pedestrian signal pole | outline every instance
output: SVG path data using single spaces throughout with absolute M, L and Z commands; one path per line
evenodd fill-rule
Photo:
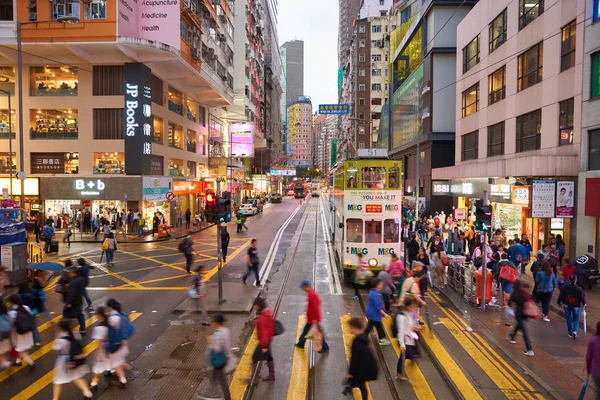
M 222 258 L 221 228 L 221 218 L 217 217 L 217 240 L 218 262 L 218 304 L 222 304 L 226 301 L 223 297 L 222 276 L 222 269 L 223 265 Z M 216 184 L 216 192 L 218 196 L 220 192 L 220 180 L 218 177 Z M 219 204 L 219 198 L 217 197 L 215 204 Z
M 487 269 L 487 229 L 491 229 L 491 210 L 489 216 L 490 217 L 490 221 L 487 220 L 487 215 L 482 225 L 482 234 L 481 238 L 482 244 L 481 248 L 482 256 L 482 298 L 481 311 L 485 311 L 486 307 L 486 298 L 487 294 L 486 291 Z M 482 209 L 487 213 L 488 209 L 488 191 L 484 190 L 483 206 Z M 489 223 L 489 225 L 485 225 Z

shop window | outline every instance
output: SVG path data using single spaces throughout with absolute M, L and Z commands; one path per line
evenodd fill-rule
M 16 154 L 14 151 L 12 154 L 12 158 L 9 152 L 0 152 L 0 173 L 5 174 L 11 173 L 11 169 L 10 166 L 12 162 L 12 170 L 13 174 L 17 172 L 16 159 Z
M 498 156 L 504 154 L 504 146 L 505 136 L 504 121 L 499 123 L 488 127 L 488 157 Z
M 589 151 L 588 158 L 589 156 L 588 169 L 591 170 L 600 170 L 600 128 L 595 130 L 589 131 Z
M 478 34 L 468 45 L 463 48 L 463 73 L 465 73 L 479 63 L 480 59 L 480 50 L 479 41 L 480 37 Z
M 191 99 L 186 99 L 186 118 L 196 123 L 197 119 L 198 106 L 197 102 Z
M 384 222 L 384 243 L 399 243 L 399 220 L 395 219 L 385 219 Z
M 462 116 L 465 117 L 478 111 L 479 107 L 479 83 L 475 84 L 462 93 Z
M 87 20 L 97 20 L 106 19 L 106 0 L 87 0 L 84 4 L 84 18 Z
M 79 2 L 74 2 L 71 0 L 54 0 L 51 4 L 51 19 L 55 20 L 62 17 L 75 17 L 80 18 L 80 6 Z
M 197 134 L 195 131 L 188 129 L 187 131 L 186 150 L 189 152 L 196 153 L 197 149 L 197 139 L 196 141 Z
M 201 155 L 205 155 L 206 154 L 205 145 L 206 147 L 206 142 L 205 137 L 203 134 L 199 134 L 198 136 L 197 149 L 197 154 Z
M 102 153 L 93 153 L 94 165 L 94 174 L 124 174 L 125 170 L 124 153 L 120 152 L 106 152 Z
M 79 153 L 64 153 L 30 153 L 31 171 L 32 174 L 79 174 Z
M 390 167 L 388 171 L 388 187 L 394 189 L 395 189 L 399 188 L 400 174 L 399 168 L 394 167 Z
M 204 107 L 200 106 L 198 108 L 199 122 L 198 120 L 199 124 L 203 127 L 206 127 L 206 111 Z
M 526 26 L 532 22 L 538 17 L 543 14 L 544 10 L 544 0 L 519 0 L 519 30 L 523 29 Z
M 93 66 L 93 95 L 97 96 L 124 95 L 124 66 L 120 65 L 116 66 L 105 65 L 107 66 Z
M 152 142 L 158 144 L 164 144 L 163 142 L 164 122 L 162 118 L 155 115 L 152 116 L 153 120 L 153 131 Z
M 187 161 L 187 165 L 186 176 L 191 177 L 196 177 L 197 175 L 197 171 L 196 162 L 191 161 Z
M 362 189 L 380 188 L 385 188 L 386 171 L 385 167 L 366 167 L 362 169 Z
M 31 96 L 77 96 L 78 92 L 78 71 L 77 67 L 61 66 L 63 67 L 31 67 L 30 82 L 30 92 Z
M 171 159 L 170 157 L 168 166 L 169 172 L 169 176 L 184 176 L 184 164 L 183 160 L 179 159 Z
M 169 147 L 171 147 L 183 150 L 184 146 L 183 127 L 172 122 L 168 122 L 168 139 Z
M 461 136 L 461 160 L 464 161 L 473 160 L 478 158 L 478 130 Z
M 77 109 L 41 109 L 30 111 L 30 140 L 66 140 L 78 138 L 78 113 Z
M 507 9 L 504 9 L 491 23 L 489 26 L 489 52 L 490 54 L 507 41 Z
M 382 243 L 382 222 L 380 221 L 371 220 L 371 221 L 365 223 L 365 243 Z
M 517 126 L 516 127 L 517 153 L 527 151 L 540 149 L 541 145 L 541 122 L 542 112 L 541 109 L 534 111 L 517 117 L 516 122 Z
M 350 243 L 363 243 L 363 223 L 362 219 L 355 218 L 357 219 L 346 219 L 346 241 Z
M 15 67 L 0 67 L 0 89 L 13 95 L 15 94 Z M 0 93 L 1 96 L 6 96 L 6 93 Z
M 575 66 L 576 44 L 576 28 L 577 24 L 575 19 L 572 22 L 562 28 L 561 45 L 561 72 L 562 72 L 571 68 Z
M 573 143 L 574 107 L 574 97 L 563 101 L 559 103 L 559 145 L 567 145 Z
M 96 140 L 115 140 L 124 139 L 124 108 L 104 109 L 93 109 L 93 138 Z
M 518 90 L 519 92 L 528 88 L 542 81 L 543 69 L 543 42 L 541 42 L 519 55 L 518 58 Z
M 491 105 L 500 101 L 506 97 L 506 66 L 502 66 L 502 67 L 491 74 L 488 78 L 488 104 Z
M 14 16 L 13 13 L 13 0 L 1 0 L 0 3 L 0 21 L 13 21 Z
M 169 86 L 169 91 L 168 96 L 169 94 L 168 106 L 169 110 L 170 110 L 182 116 L 183 116 L 183 97 L 182 93 L 175 89 Z
M 5 110 L 0 110 L 0 139 L 9 139 L 9 134 L 15 140 L 15 121 L 17 117 L 14 110 L 11 110 L 11 114 L 10 123 L 9 122 L 9 117 L 8 110 L 4 109 Z
M 152 85 L 151 90 L 152 102 L 162 106 L 163 104 L 163 81 L 159 78 L 154 75 L 152 75 Z

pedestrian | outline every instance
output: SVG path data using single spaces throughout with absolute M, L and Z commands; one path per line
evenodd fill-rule
M 443 289 L 445 286 L 446 281 L 446 277 L 445 270 L 448 263 L 447 256 L 445 251 L 443 245 L 439 245 L 434 252 L 431 253 L 431 262 L 435 269 L 436 274 L 438 283 L 438 288 Z
M 137 209 L 136 212 L 133 213 L 133 218 L 132 229 L 130 233 L 132 233 L 134 234 L 138 232 L 139 228 L 139 222 L 140 214 Z
M 228 363 L 231 363 L 234 357 L 231 351 L 231 342 L 229 329 L 224 326 L 225 318 L 221 313 L 218 313 L 213 316 L 214 330 L 213 335 L 208 337 L 209 356 L 213 369 L 213 380 L 219 384 L 222 390 L 224 396 L 224 400 L 232 400 L 226 375 L 226 367 Z
M 28 308 L 33 316 L 37 315 L 39 312 L 38 306 L 39 302 L 36 291 L 33 291 L 29 285 L 29 282 L 21 282 L 18 286 L 18 294 L 21 300 L 22 304 Z M 34 324 L 32 330 L 34 342 L 35 347 L 41 345 L 41 337 L 37 328 L 37 324 Z
M 42 231 L 42 230 L 40 227 L 39 221 L 35 219 L 34 224 L 34 231 L 36 243 L 40 243 L 40 238 Z
M 52 240 L 54 236 L 54 229 L 52 226 L 52 222 L 49 222 L 44 226 L 43 231 L 43 236 L 42 238 L 45 244 L 44 247 L 44 251 L 47 255 L 49 253 Z
M 382 319 L 389 316 L 384 310 L 384 306 L 381 292 L 383 284 L 379 279 L 375 278 L 372 281 L 372 288 L 369 293 L 366 310 L 366 318 L 369 320 L 365 332 L 368 335 L 375 326 L 379 339 L 379 345 L 389 345 L 390 343 L 389 339 L 387 339 L 384 328 L 383 329 Z
M 191 212 L 189 208 L 188 207 L 185 213 L 186 229 L 190 229 L 191 219 Z
M 70 243 L 71 245 L 70 238 L 72 234 L 71 228 L 68 224 L 65 229 L 63 240 L 63 243 L 68 243 L 68 247 L 70 248 Z
M 105 222 L 103 226 L 103 230 L 104 238 L 103 240 L 106 240 L 111 232 L 110 222 Z
M 45 271 L 39 270 L 34 270 L 34 277 L 32 285 L 32 290 L 36 292 L 35 295 L 36 295 L 37 303 L 36 307 L 38 311 L 46 320 L 46 321 L 50 320 L 50 316 L 45 305 L 46 301 L 46 297 L 44 289 L 47 285 L 47 279 L 44 277 Z
M 90 390 L 94 392 L 97 390 L 97 386 L 101 375 L 106 372 L 110 372 L 112 367 L 111 366 L 109 355 L 107 352 L 108 330 L 108 317 L 106 309 L 101 306 L 96 309 L 95 316 L 98 322 L 94 327 L 92 333 L 92 339 L 96 341 L 97 347 L 93 358 L 92 369 L 93 375 L 90 384 Z
M 255 273 L 256 282 L 256 286 L 259 287 L 261 286 L 260 282 L 259 273 L 259 261 L 257 249 L 257 239 L 252 239 L 251 244 L 248 250 L 246 259 L 247 265 L 247 271 L 244 275 L 242 279 L 243 283 L 245 284 L 248 277 L 251 272 Z
M 391 312 L 390 300 L 395 290 L 395 286 L 390 274 L 389 271 L 391 268 L 391 266 L 387 266 L 378 274 L 377 278 L 382 282 L 383 286 L 381 292 L 384 301 L 384 305 L 386 313 L 390 314 Z
M 8 310 L 8 316 L 12 325 L 12 332 L 10 340 L 14 349 L 17 354 L 15 365 L 20 366 L 22 360 L 26 360 L 30 367 L 34 367 L 34 362 L 29 356 L 28 352 L 34 345 L 33 330 L 36 322 L 29 307 L 24 306 L 18 294 L 12 294 L 7 298 L 7 302 L 11 305 Z
M 515 282 L 510 282 L 499 277 L 501 268 L 506 267 L 511 268 L 517 272 L 517 277 L 519 271 L 517 266 L 515 264 L 508 260 L 508 254 L 502 254 L 500 262 L 498 264 L 498 278 L 497 278 L 500 283 L 502 291 L 503 304 L 505 308 L 508 304 L 508 299 L 509 299 L 513 289 L 513 283 Z
M 411 233 L 411 237 L 409 242 L 408 242 L 406 246 L 408 257 L 408 268 L 411 268 L 413 260 L 417 257 L 419 251 L 419 247 L 420 247 L 416 239 L 415 233 Z
M 247 232 L 249 230 L 247 224 L 246 226 L 246 222 L 247 218 L 245 214 L 242 214 L 241 218 L 242 222 L 243 229 L 244 227 Z
M 268 308 L 264 298 L 259 297 L 254 300 L 253 308 L 256 312 L 257 316 L 254 321 L 254 325 L 258 341 L 258 344 L 253 354 L 252 359 L 253 363 L 252 376 L 256 371 L 259 361 L 266 361 L 269 372 L 267 376 L 262 378 L 263 381 L 275 380 L 275 366 L 271 351 L 271 342 L 274 335 L 274 325 L 273 312 Z
M 417 344 L 418 335 L 416 334 L 422 329 L 419 325 L 415 323 L 414 314 L 418 312 L 418 303 L 411 298 L 405 298 L 400 312 L 396 317 L 396 325 L 398 329 L 397 338 L 398 339 L 401 352 L 397 365 L 396 375 L 396 379 L 400 381 L 407 381 L 408 379 L 405 375 L 405 363 L 406 359 L 414 361 L 420 356 Z
M 159 214 L 156 212 L 153 217 L 152 222 L 152 237 L 154 237 L 154 233 L 158 233 L 158 228 L 160 221 Z
M 561 270 L 562 277 L 564 281 L 565 284 L 569 282 L 569 277 L 572 275 L 577 275 L 577 268 L 572 264 L 570 259 L 565 257 L 564 261 L 564 265 L 562 265 Z M 560 281 L 559 284 L 560 286 Z
M 102 250 L 106 252 L 106 263 L 107 261 L 106 267 L 114 267 L 114 254 L 117 250 L 117 242 L 115 237 L 113 233 L 109 232 L 102 246 Z
M 197 271 L 197 275 L 192 279 L 192 283 L 191 296 L 196 303 L 196 313 L 202 313 L 202 326 L 210 326 L 206 302 L 206 283 L 203 278 L 204 270 L 204 266 L 198 266 Z
M 146 221 L 142 214 L 143 213 L 138 213 L 138 226 L 137 230 L 138 236 L 142 237 L 144 234 L 144 228 Z
M 316 325 L 320 332 L 323 333 L 322 328 L 320 324 L 322 320 L 321 305 L 321 301 L 319 296 L 315 289 L 313 288 L 308 280 L 303 280 L 300 285 L 300 287 L 307 295 L 306 323 L 296 345 L 299 349 L 304 349 L 307 335 L 312 327 Z M 329 346 L 323 334 L 322 348 L 319 353 L 329 352 Z
M 228 248 L 230 240 L 230 236 L 227 230 L 227 226 L 223 226 L 220 233 L 221 237 L 221 249 L 223 261 L 225 264 L 227 260 Z
M 347 376 L 347 383 L 342 393 L 345 397 L 352 392 L 352 388 L 358 388 L 361 393 L 362 400 L 367 400 L 369 397 L 369 393 L 366 387 L 366 382 L 376 380 L 378 371 L 378 364 L 369 346 L 368 333 L 365 332 L 364 323 L 361 318 L 351 318 L 348 323 L 350 332 L 354 337 L 351 348 L 350 359 Z
M 63 313 L 63 318 L 68 319 L 72 319 L 76 318 L 79 322 L 79 332 L 82 336 L 86 336 L 86 327 L 85 318 L 83 312 L 83 300 L 86 284 L 86 280 L 81 274 L 81 270 L 78 268 L 70 268 L 71 279 L 72 278 L 69 284 L 69 290 L 65 302 Z
M 59 400 L 62 390 L 62 385 L 72 382 L 81 390 L 85 398 L 92 398 L 93 395 L 84 379 L 85 375 L 89 372 L 89 368 L 85 360 L 85 356 L 82 352 L 81 337 L 78 332 L 73 332 L 69 320 L 62 320 L 59 325 L 57 340 L 53 343 L 53 348 L 58 354 L 55 363 L 55 367 L 53 381 L 53 400 Z M 79 354 L 73 354 L 73 349 L 79 349 Z
M 187 273 L 191 275 L 191 267 L 193 263 L 193 257 L 196 252 L 194 248 L 194 243 L 192 237 L 185 237 L 181 242 L 179 246 L 179 250 L 183 252 L 186 260 L 186 264 L 185 268 Z
M 556 277 L 549 263 L 546 260 L 542 265 L 542 270 L 537 272 L 535 276 L 536 295 L 542 306 L 543 321 L 549 322 L 549 306 L 554 289 L 557 285 Z
M 8 315 L 8 310 L 4 301 L 4 299 L 0 298 L 0 370 L 4 370 L 10 368 L 11 366 L 10 358 L 5 355 L 12 349 L 10 338 L 12 334 L 12 328 L 10 319 Z
M 358 263 L 353 279 L 354 294 L 353 299 L 358 300 L 360 294 L 359 291 L 360 288 L 367 288 L 368 283 L 372 276 L 372 274 L 367 263 L 364 258 L 361 252 L 357 254 Z
M 578 336 L 580 310 L 582 306 L 585 307 L 586 303 L 585 296 L 582 288 L 577 285 L 577 274 L 573 274 L 569 276 L 569 284 L 564 285 L 561 289 L 557 302 L 559 306 L 563 306 L 565 314 L 568 331 L 568 336 L 576 340 Z
M 563 262 L 563 258 L 566 252 L 566 245 L 562 237 L 559 233 L 556 237 L 556 249 L 558 253 L 559 263 L 561 266 Z
M 87 303 L 87 305 L 85 308 L 86 311 L 90 311 L 93 310 L 92 301 L 87 291 L 87 287 L 89 286 L 89 269 L 95 269 L 95 267 L 87 263 L 84 258 L 80 257 L 78 260 L 79 269 L 79 273 L 85 280 L 84 297 Z
M 516 324 L 513 330 L 508 337 L 511 344 L 516 343 L 515 339 L 518 331 L 521 331 L 525 342 L 526 348 L 525 355 L 530 356 L 534 356 L 534 353 L 532 349 L 525 322 L 527 318 L 525 314 L 525 304 L 532 301 L 531 295 L 525 290 L 523 288 L 520 280 L 518 280 L 514 283 L 512 292 L 508 302 L 509 307 L 514 306 Z
M 596 326 L 596 334 L 589 339 L 587 351 L 586 356 L 586 368 L 588 376 L 590 376 L 593 381 L 596 388 L 600 388 L 600 320 Z M 598 396 L 595 398 L 598 399 Z
M 123 369 L 126 364 L 126 358 L 129 353 L 127 340 L 123 338 L 121 331 L 123 327 L 122 324 L 127 318 L 122 312 L 122 305 L 116 300 L 112 298 L 106 302 L 106 309 L 108 312 L 108 317 L 107 321 L 108 325 L 107 343 L 111 369 L 114 370 L 119 380 L 119 388 L 126 388 L 127 380 Z

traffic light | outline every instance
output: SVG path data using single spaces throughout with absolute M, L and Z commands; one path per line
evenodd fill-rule
M 484 206 L 482 201 L 478 201 L 476 204 L 475 218 L 476 217 L 475 223 L 475 227 L 477 231 L 491 232 L 492 220 L 492 206 Z
M 206 196 L 205 214 L 207 222 L 212 223 L 216 222 L 216 196 L 212 193 L 207 193 Z
M 216 214 L 217 222 L 221 223 L 226 222 L 231 222 L 231 202 L 228 198 L 224 197 L 217 198 L 216 210 Z

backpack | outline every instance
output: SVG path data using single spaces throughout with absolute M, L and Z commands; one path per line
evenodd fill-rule
M 511 284 L 515 282 L 518 278 L 518 272 L 509 265 L 506 265 L 506 264 L 501 267 L 499 272 L 498 279 L 507 282 Z
M 16 311 L 17 312 L 15 322 L 15 327 L 17 334 L 21 335 L 33 331 L 35 324 L 35 319 L 33 315 L 26 310 L 23 306 L 19 306 Z
M 69 358 L 66 364 L 68 369 L 74 369 L 84 364 L 85 364 L 87 355 L 83 353 L 83 348 L 80 340 L 75 339 L 73 336 L 69 335 L 63 338 L 67 339 L 70 343 L 70 347 L 68 356 Z
M 129 339 L 135 332 L 136 326 L 129 320 L 128 316 L 122 313 L 119 313 L 120 321 L 120 328 L 115 328 L 108 324 L 108 330 L 107 351 L 109 354 L 113 354 L 121 348 L 122 342 Z
M 2 314 L 1 316 L 0 314 L 0 340 L 8 339 L 11 335 L 12 330 L 10 321 L 7 315 Z
M 185 238 L 181 240 L 178 246 L 178 250 L 183 253 L 184 253 L 187 247 L 187 238 Z
M 109 248 L 108 239 L 105 239 L 102 244 L 101 246 L 101 250 L 104 252 L 108 251 Z

